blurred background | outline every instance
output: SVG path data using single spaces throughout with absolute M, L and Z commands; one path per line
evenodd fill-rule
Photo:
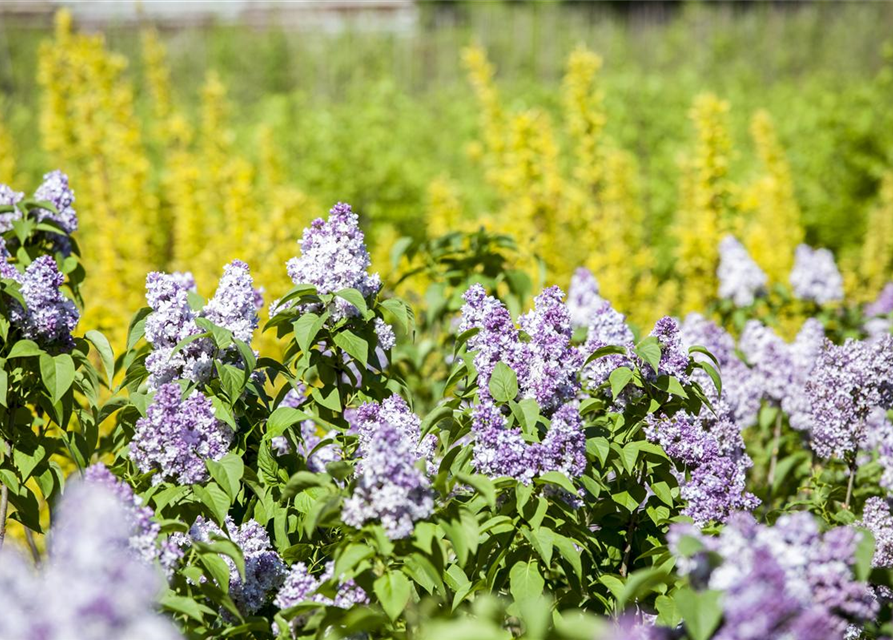
M 290 287 L 283 267 L 304 227 L 337 201 L 350 202 L 363 220 L 377 269 L 387 277 L 402 266 L 390 258 L 404 235 L 417 241 L 452 230 L 483 226 L 514 235 L 523 252 L 541 255 L 548 280 L 564 287 L 576 266 L 591 267 L 614 305 L 643 322 L 660 313 L 700 309 L 715 296 L 716 247 L 723 233 L 738 235 L 773 281 L 783 281 L 799 241 L 833 249 L 846 275 L 848 293 L 857 300 L 873 298 L 893 269 L 893 2 L 592 2 L 357 0 L 189 2 L 5 2 L 0 3 L 0 181 L 30 193 L 45 172 L 58 167 L 70 175 L 82 224 L 79 236 L 88 272 L 86 325 L 110 329 L 142 304 L 144 274 L 151 269 L 193 270 L 206 296 L 228 259 L 244 258 L 272 299 Z

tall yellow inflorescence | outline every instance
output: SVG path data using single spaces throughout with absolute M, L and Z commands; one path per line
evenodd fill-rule
M 490 182 L 500 184 L 506 145 L 506 118 L 494 80 L 495 71 L 493 66 L 489 61 L 483 48 L 477 45 L 465 48 L 462 53 L 463 63 L 468 72 L 469 79 L 481 109 L 480 123 L 484 147 L 482 151 L 482 160 Z
M 605 163 L 603 143 L 603 132 L 607 120 L 603 104 L 603 96 L 597 85 L 598 74 L 602 66 L 602 57 L 580 46 L 571 54 L 568 60 L 566 73 L 563 81 L 562 92 L 566 123 L 569 135 L 574 147 L 574 177 L 579 185 L 586 189 L 588 196 L 598 196 L 604 179 Z
M 461 202 L 457 186 L 448 177 L 442 176 L 435 179 L 429 184 L 427 192 L 427 206 L 426 215 L 428 223 L 428 237 L 435 238 L 455 231 L 464 230 L 467 226 L 463 219 Z
M 803 230 L 801 224 L 799 207 L 795 198 L 791 170 L 783 149 L 778 139 L 772 119 L 766 111 L 758 111 L 752 119 L 751 132 L 762 166 L 762 174 L 748 191 L 744 208 L 754 210 L 743 222 L 745 226 L 743 240 L 752 257 L 767 274 L 771 282 L 786 282 L 793 264 L 795 249 L 803 240 Z
M 69 12 L 62 11 L 57 14 L 55 40 L 41 46 L 38 80 L 43 91 L 40 124 L 44 149 L 76 183 L 81 230 L 79 237 L 84 259 L 90 267 L 90 276 L 85 285 L 85 299 L 91 301 L 85 310 L 83 325 L 110 331 L 115 339 L 122 339 L 120 317 L 127 317 L 140 306 L 145 273 L 161 260 L 161 240 L 158 201 L 150 186 L 150 165 L 134 109 L 134 90 L 125 74 L 126 60 L 108 51 L 101 36 L 89 36 L 73 33 Z
M 735 223 L 734 189 L 728 178 L 731 143 L 727 123 L 729 103 L 707 93 L 697 97 L 690 113 L 696 132 L 696 141 L 693 154 L 684 164 L 679 210 L 676 222 L 676 236 L 678 241 L 676 270 L 681 282 L 681 312 L 686 313 L 692 311 L 703 311 L 711 300 L 715 299 L 718 284 L 716 273 L 719 257 L 718 246 L 723 235 L 733 230 Z
M 855 293 L 858 300 L 865 301 L 874 299 L 886 283 L 893 280 L 893 171 L 886 171 L 882 178 L 878 203 L 870 210 L 858 268 L 858 287 Z
M 16 164 L 15 157 L 15 146 L 11 134 L 2 119 L 0 119 L 0 183 L 11 185 L 15 183 Z

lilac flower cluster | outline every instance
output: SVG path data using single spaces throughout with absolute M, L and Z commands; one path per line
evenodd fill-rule
M 245 575 L 243 580 L 234 561 L 228 556 L 220 554 L 230 569 L 229 593 L 240 612 L 247 616 L 254 613 L 266 603 L 274 590 L 278 589 L 285 579 L 287 567 L 273 547 L 266 531 L 256 520 L 250 519 L 238 527 L 229 515 L 225 523 L 227 530 L 226 534 L 215 524 L 200 516 L 190 530 L 191 539 L 202 542 L 211 542 L 213 537 L 229 538 L 241 549 L 245 564 Z
M 657 321 L 652 331 L 649 335 L 657 338 L 661 349 L 661 355 L 658 367 L 657 376 L 663 375 L 672 376 L 684 383 L 690 382 L 687 370 L 689 363 L 689 358 L 687 350 L 682 342 L 679 323 L 668 315 Z M 650 365 L 640 362 L 644 371 L 654 373 Z
M 568 310 L 570 314 L 572 328 L 584 328 L 589 326 L 595 316 L 599 314 L 601 308 L 606 301 L 599 294 L 599 284 L 595 277 L 588 269 L 582 267 L 575 270 L 570 283 L 567 302 Z
M 599 349 L 608 346 L 620 346 L 626 348 L 627 354 L 612 354 L 595 359 L 584 366 L 581 372 L 582 384 L 591 392 L 607 382 L 612 371 L 622 366 L 632 366 L 630 355 L 634 346 L 634 336 L 626 321 L 625 316 L 617 311 L 606 301 L 601 301 L 589 319 L 587 338 L 582 350 L 587 357 Z M 611 394 L 606 389 L 605 394 Z
M 472 414 L 472 427 L 475 437 L 473 464 L 478 472 L 493 477 L 509 476 L 527 485 L 536 477 L 551 471 L 558 471 L 573 479 L 582 475 L 586 465 L 585 449 L 586 445 L 582 422 L 578 410 L 570 403 L 562 406 L 552 415 L 550 427 L 542 441 L 538 443 L 526 443 L 519 428 L 507 429 L 505 418 L 497 406 L 491 403 L 484 402 L 474 407 Z
M 358 459 L 356 467 L 356 484 L 353 495 L 345 501 L 342 512 L 342 519 L 347 525 L 359 528 L 372 519 L 380 521 L 390 539 L 400 539 L 411 535 L 415 522 L 427 518 L 433 510 L 433 499 L 427 477 L 417 468 L 417 463 L 433 454 L 433 440 L 420 440 L 419 420 L 400 396 L 391 396 L 380 404 L 375 402 L 366 403 L 359 408 L 356 421 L 359 434 Z
M 648 415 L 645 432 L 648 439 L 661 445 L 669 457 L 684 467 L 677 475 L 680 487 L 680 495 L 688 503 L 682 514 L 692 517 L 700 527 L 711 521 L 724 522 L 734 511 L 755 509 L 760 501 L 746 490 L 746 472 L 753 464 L 746 452 L 740 430 L 727 406 L 719 402 L 714 413 L 704 406 L 697 416 L 680 411 L 670 416 Z
M 351 579 L 339 583 L 334 599 L 328 597 L 316 592 L 320 586 L 333 578 L 334 570 L 334 562 L 328 562 L 323 573 L 318 576 L 313 576 L 305 563 L 299 562 L 291 567 L 273 603 L 281 610 L 285 610 L 302 602 L 316 602 L 323 605 L 347 609 L 357 605 L 369 604 L 369 599 L 365 591 Z M 293 637 L 306 620 L 303 616 L 296 616 L 290 622 Z M 274 622 L 273 629 L 274 634 L 279 635 L 278 627 Z
M 478 374 L 479 396 L 485 402 L 490 400 L 489 383 L 493 370 L 498 362 L 504 362 L 516 373 L 519 386 L 519 398 L 534 398 L 547 414 L 575 396 L 580 386 L 576 375 L 583 361 L 582 353 L 571 344 L 572 332 L 569 310 L 562 302 L 563 292 L 557 287 L 549 287 L 536 297 L 534 309 L 519 318 L 519 325 L 530 340 L 523 340 L 508 311 L 502 303 L 486 293 L 481 285 L 475 284 L 466 292 L 459 331 L 463 332 L 476 328 L 480 331 L 468 340 L 468 350 L 475 353 L 474 362 Z
M 893 568 L 893 517 L 891 513 L 890 504 L 884 499 L 877 497 L 867 499 L 863 509 L 863 515 L 859 525 L 871 531 L 875 539 L 875 547 L 873 559 L 873 567 Z
M 308 470 L 315 473 L 324 472 L 327 465 L 343 458 L 341 450 L 331 433 L 327 433 L 322 436 L 319 435 L 317 426 L 311 419 L 300 422 L 301 439 L 297 453 L 305 459 Z M 282 456 L 287 455 L 293 451 L 291 445 L 285 435 L 272 438 L 271 445 L 276 454 Z
M 849 340 L 838 346 L 826 340 L 816 362 L 815 368 L 805 386 L 805 393 L 809 402 L 812 421 L 812 446 L 818 456 L 825 458 L 842 457 L 857 450 L 865 441 L 867 431 L 866 422 L 875 408 L 890 409 L 893 404 L 893 335 L 875 342 L 864 342 Z
M 71 243 L 68 237 L 78 229 L 78 218 L 73 206 L 75 198 L 69 184 L 68 176 L 59 170 L 55 170 L 44 175 L 42 184 L 38 187 L 33 196 L 34 201 L 49 202 L 56 208 L 57 212 L 42 208 L 34 210 L 35 219 L 39 222 L 48 221 L 60 226 L 62 232 L 47 234 L 53 245 L 54 250 L 68 256 L 71 251 Z M 4 233 L 12 228 L 12 222 L 22 219 L 23 213 L 17 206 L 23 199 L 25 194 L 12 190 L 8 185 L 0 185 L 0 205 L 16 206 L 13 211 L 0 214 L 0 233 Z
M 306 230 L 300 242 L 301 256 L 287 261 L 287 273 L 295 284 L 309 284 L 315 286 L 319 294 L 331 294 L 346 288 L 355 288 L 366 298 L 376 295 L 382 286 L 379 275 L 366 272 L 372 263 L 364 241 L 364 235 L 359 226 L 359 219 L 348 204 L 338 202 L 330 211 L 328 221 L 317 217 Z M 357 315 L 358 311 L 352 304 L 338 297 L 334 303 L 332 311 L 333 320 Z M 282 311 L 275 302 L 271 307 L 271 313 Z M 315 311 L 314 305 L 308 305 L 308 311 Z
M 721 241 L 719 249 L 720 259 L 717 274 L 719 281 L 719 289 L 718 294 L 720 298 L 731 300 L 736 307 L 746 307 L 752 305 L 757 297 L 764 292 L 767 282 L 767 276 L 750 256 L 746 249 L 735 237 L 728 235 Z
M 865 307 L 864 314 L 869 317 L 876 316 L 886 316 L 893 312 L 893 281 L 886 284 L 873 302 Z
M 235 338 L 250 343 L 259 322 L 258 312 L 258 292 L 254 287 L 247 264 L 237 259 L 224 267 L 224 274 L 212 299 L 197 314 L 189 305 L 189 294 L 195 291 L 195 281 L 190 273 L 150 273 L 146 279 L 147 301 L 153 312 L 146 318 L 145 337 L 154 349 L 145 362 L 150 375 L 149 386 L 153 389 L 178 379 L 201 383 L 207 382 L 213 374 L 215 358 L 235 357 L 236 347 L 231 347 L 224 353 L 216 355 L 212 342 L 207 339 L 194 340 L 177 349 L 179 342 L 204 332 L 196 323 L 197 318 L 204 317 L 220 327 L 230 330 Z
M 669 539 L 671 548 L 675 553 L 683 536 L 693 536 L 699 540 L 704 550 L 720 556 L 721 564 L 714 569 L 704 553 L 677 561 L 677 570 L 710 588 L 725 592 L 723 624 L 714 637 L 726 640 L 755 640 L 767 638 L 843 638 L 847 632 L 849 620 L 870 621 L 879 609 L 868 584 L 859 582 L 854 578 L 855 552 L 861 535 L 853 528 L 839 527 L 822 534 L 811 515 L 801 512 L 781 516 L 773 527 L 758 525 L 750 515 L 738 514 L 729 520 L 718 538 L 709 537 L 686 525 L 672 525 Z
M 187 399 L 181 401 L 181 391 L 179 385 L 171 383 L 159 387 L 147 411 L 147 415 L 136 422 L 134 435 L 130 445 L 130 456 L 141 472 L 157 471 L 152 480 L 156 484 L 166 480 L 187 484 L 205 482 L 208 476 L 204 460 L 218 460 L 226 454 L 233 436 L 231 428 L 215 418 L 212 402 L 197 390 L 193 391 Z
M 135 556 L 147 564 L 151 564 L 157 561 L 169 576 L 173 570 L 174 566 L 182 556 L 182 551 L 176 536 L 160 542 L 160 525 L 152 520 L 154 513 L 150 507 L 143 505 L 141 498 L 135 495 L 130 486 L 113 475 L 103 463 L 97 463 L 86 469 L 83 478 L 86 483 L 104 487 L 116 495 L 126 510 L 131 530 L 129 545 Z
M 132 524 L 128 507 L 121 503 L 115 491 L 94 482 L 77 482 L 69 485 L 58 506 L 49 538 L 48 557 L 37 572 L 7 547 L 0 555 L 0 638 L 31 638 L 45 640 L 106 640 L 110 638 L 126 638 L 130 640 L 174 640 L 181 637 L 169 621 L 154 611 L 164 582 L 158 572 L 135 557 L 130 547 Z
M 11 301 L 9 319 L 12 325 L 21 332 L 22 337 L 32 340 L 45 349 L 52 352 L 70 352 L 74 345 L 72 331 L 76 328 L 80 315 L 74 303 L 62 293 L 61 288 L 64 283 L 64 277 L 59 271 L 55 260 L 49 256 L 39 256 L 21 273 L 11 264 L 7 262 L 9 255 L 2 238 L 0 238 L 0 276 L 18 282 L 20 291 L 25 303 L 24 309 L 17 301 Z
M 796 248 L 794 265 L 790 275 L 790 282 L 795 298 L 822 304 L 843 300 L 843 278 L 835 262 L 833 254 L 828 249 L 814 249 L 802 243 Z

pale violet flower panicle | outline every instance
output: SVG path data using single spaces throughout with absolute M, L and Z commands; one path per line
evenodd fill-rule
M 60 226 L 66 234 L 70 235 L 78 229 L 78 219 L 77 214 L 72 205 L 75 199 L 73 191 L 69 188 L 69 177 L 58 169 L 44 175 L 42 183 L 34 193 L 34 201 L 48 201 L 55 207 L 58 214 L 48 209 L 38 209 L 36 216 L 38 221 L 50 221 Z M 67 255 L 71 250 L 71 244 L 68 238 L 59 234 L 52 234 L 53 239 L 56 249 Z
M 778 404 L 788 391 L 791 380 L 793 366 L 791 352 L 788 344 L 769 327 L 757 320 L 750 320 L 746 323 L 739 340 L 739 349 L 762 381 L 763 397 Z
M 21 219 L 22 213 L 17 207 L 18 203 L 24 199 L 24 193 L 15 191 L 9 186 L 4 184 L 0 184 L 0 206 L 12 206 L 16 208 L 9 212 L 0 213 L 0 233 L 4 233 L 12 229 L 12 223 Z
M 588 269 L 581 267 L 576 269 L 571 279 L 568 296 L 567 305 L 570 314 L 572 326 L 576 328 L 584 328 L 589 326 L 593 316 L 597 313 L 604 300 L 599 294 L 599 285 L 595 277 Z
M 759 524 L 749 515 L 739 514 L 730 519 L 717 538 L 705 536 L 683 524 L 672 525 L 669 537 L 671 550 L 677 554 L 682 535 L 696 537 L 707 551 L 714 553 L 720 560 L 718 567 L 706 562 L 706 557 L 680 558 L 677 570 L 705 587 L 723 592 L 723 623 L 714 637 L 732 640 L 744 639 L 785 638 L 808 640 L 815 638 L 844 638 L 851 621 L 864 622 L 872 620 L 879 610 L 878 604 L 867 584 L 857 580 L 854 574 L 856 550 L 861 534 L 853 528 L 839 527 L 821 534 L 813 517 L 804 511 L 781 516 L 772 527 Z
M 587 338 L 581 352 L 587 357 L 603 347 L 610 346 L 620 346 L 626 350 L 626 354 L 610 354 L 594 359 L 584 366 L 581 372 L 582 385 L 591 392 L 607 382 L 611 373 L 620 366 L 632 367 L 632 358 L 628 355 L 634 347 L 634 336 L 626 321 L 625 316 L 617 311 L 606 301 L 601 301 L 589 319 Z M 604 394 L 610 394 L 610 389 L 605 389 Z
M 721 241 L 719 249 L 720 260 L 717 272 L 717 276 L 719 280 L 719 289 L 718 293 L 720 298 L 731 300 L 736 307 L 747 307 L 753 304 L 756 298 L 764 292 L 767 282 L 767 276 L 751 257 L 744 246 L 734 236 L 728 235 Z
M 248 265 L 240 260 L 235 260 L 224 267 L 224 271 L 215 294 L 203 309 L 200 315 L 215 324 L 232 332 L 234 338 L 250 344 L 255 330 L 259 323 L 257 297 L 257 291 L 253 286 L 253 282 Z
M 828 249 L 814 249 L 804 244 L 797 246 L 795 254 L 795 262 L 790 275 L 790 283 L 795 297 L 799 299 L 824 304 L 844 300 L 843 279 L 837 267 L 833 254 Z
M 271 599 L 272 593 L 283 584 L 287 571 L 287 567 L 273 547 L 266 529 L 252 518 L 237 526 L 230 516 L 226 517 L 226 534 L 215 524 L 200 516 L 190 530 L 192 539 L 203 542 L 212 542 L 214 537 L 228 537 L 241 549 L 245 564 L 245 575 L 243 580 L 234 561 L 228 555 L 219 555 L 230 568 L 229 593 L 240 612 L 244 615 L 253 614 Z
M 497 299 L 488 295 L 481 285 L 475 284 L 466 291 L 459 331 L 464 332 L 475 328 L 480 331 L 467 342 L 467 349 L 474 354 L 474 361 L 478 374 L 478 392 L 482 401 L 490 400 L 489 381 L 496 364 L 502 361 L 516 373 L 519 386 L 519 398 L 535 398 L 547 416 L 563 403 L 574 397 L 581 386 L 576 375 L 583 361 L 583 354 L 571 344 L 572 332 L 569 310 L 562 302 L 563 295 L 559 287 L 549 287 L 536 297 L 534 309 L 519 317 L 519 324 L 530 340 L 523 340 L 506 307 Z
M 893 516 L 888 502 L 882 498 L 876 497 L 871 497 L 866 502 L 863 509 L 863 515 L 859 525 L 871 531 L 875 539 L 875 548 L 873 558 L 873 567 L 893 568 Z
M 893 281 L 886 284 L 876 299 L 865 307 L 864 313 L 867 317 L 880 316 L 886 316 L 893 312 Z
M 384 350 L 391 350 L 396 344 L 396 337 L 393 328 L 383 320 L 380 318 L 375 318 L 374 328 L 378 341 L 378 346 Z
M 151 564 L 157 561 L 168 574 L 172 571 L 173 567 L 182 555 L 182 550 L 171 540 L 160 541 L 159 537 L 161 529 L 159 524 L 152 520 L 154 513 L 151 508 L 143 504 L 141 498 L 135 495 L 131 487 L 117 477 L 101 462 L 86 468 L 83 477 L 86 483 L 98 485 L 110 490 L 118 497 L 127 513 L 131 529 L 128 545 L 135 556 L 147 564 Z
M 208 479 L 205 460 L 220 460 L 227 452 L 233 437 L 232 429 L 215 417 L 212 401 L 195 389 L 185 400 L 181 399 L 180 385 L 169 383 L 159 388 L 147 410 L 147 415 L 136 422 L 134 435 L 130 445 L 130 457 L 142 473 L 156 472 L 152 480 L 155 484 L 167 480 L 183 484 L 201 483 Z
M 689 381 L 687 370 L 689 363 L 689 358 L 687 350 L 682 342 L 679 323 L 668 315 L 657 321 L 650 335 L 657 338 L 661 349 L 661 355 L 657 375 L 666 375 L 675 377 L 684 383 Z M 651 366 L 643 363 L 644 370 L 653 374 Z
M 428 453 L 430 445 L 420 440 L 418 417 L 413 414 L 402 398 L 393 395 L 380 404 L 376 402 L 366 403 L 359 408 L 355 422 L 359 436 L 354 494 L 343 503 L 342 520 L 349 526 L 360 528 L 367 522 L 376 520 L 381 523 L 388 537 L 392 539 L 405 538 L 412 534 L 414 523 L 430 516 L 434 506 L 429 480 L 417 465 Z
M 351 579 L 339 582 L 334 599 L 316 592 L 324 582 L 332 579 L 334 571 L 334 562 L 327 562 L 324 572 L 317 576 L 312 575 L 306 564 L 302 562 L 298 562 L 290 568 L 283 584 L 274 601 L 274 605 L 281 610 L 285 610 L 302 602 L 315 602 L 328 606 L 333 606 L 344 609 L 349 609 L 354 606 L 368 604 L 369 599 L 365 591 Z M 289 621 L 293 636 L 306 621 L 306 616 L 298 616 Z M 274 634 L 279 634 L 278 626 L 274 622 L 273 627 Z
M 171 622 L 156 612 L 157 602 L 163 591 L 163 578 L 158 570 L 135 557 L 130 546 L 132 523 L 127 506 L 122 504 L 116 490 L 96 483 L 75 481 L 68 485 L 57 507 L 48 539 L 48 557 L 37 569 L 28 565 L 7 545 L 0 554 L 0 638 L 54 640 L 106 640 L 119 637 L 129 640 L 174 640 L 181 637 Z
M 19 330 L 24 338 L 32 340 L 45 349 L 52 352 L 69 352 L 75 346 L 72 334 L 78 323 L 80 315 L 74 303 L 63 294 L 61 288 L 64 283 L 64 278 L 53 258 L 45 255 L 37 258 L 21 273 L 4 260 L 8 255 L 4 243 L 2 253 L 4 262 L 0 275 L 18 282 L 21 294 L 25 302 L 26 308 L 14 301 L 11 306 L 9 319 L 12 325 Z
M 746 490 L 746 472 L 753 464 L 745 450 L 739 427 L 728 407 L 719 401 L 715 413 L 705 406 L 696 416 L 680 411 L 670 416 L 648 415 L 645 433 L 650 441 L 660 444 L 669 457 L 682 467 L 678 474 L 681 497 L 688 503 L 682 513 L 693 518 L 699 527 L 711 521 L 724 522 L 733 512 L 754 509 L 759 505 L 759 500 Z
M 810 401 L 806 393 L 806 383 L 810 378 L 822 349 L 825 337 L 824 327 L 816 318 L 809 318 L 804 323 L 794 341 L 789 347 L 790 363 L 791 367 L 790 382 L 781 400 L 781 407 L 788 416 L 789 422 L 792 428 L 805 432 L 810 430 L 812 425 Z
M 893 335 L 877 341 L 867 342 L 848 340 L 843 345 L 836 345 L 826 340 L 816 362 L 814 370 L 805 386 L 805 392 L 809 401 L 812 422 L 811 445 L 817 455 L 823 458 L 842 457 L 855 452 L 863 445 L 867 436 L 869 417 L 877 409 L 889 410 L 893 404 Z
M 346 288 L 355 288 L 367 299 L 377 294 L 381 287 L 381 280 L 378 274 L 367 273 L 372 263 L 364 241 L 364 235 L 359 226 L 359 219 L 348 204 L 338 203 L 330 210 L 328 220 L 318 218 L 306 229 L 300 242 L 301 255 L 289 260 L 287 264 L 288 275 L 295 284 L 307 284 L 315 286 L 318 294 L 332 294 Z M 358 311 L 355 306 L 343 299 L 336 298 L 332 312 L 333 320 L 357 315 Z M 308 310 L 318 310 L 313 305 L 308 305 Z M 276 304 L 276 311 L 282 310 Z

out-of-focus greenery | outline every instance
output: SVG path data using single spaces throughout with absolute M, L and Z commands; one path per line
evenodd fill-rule
M 644 241 L 653 255 L 642 258 L 660 281 L 687 271 L 677 267 L 679 234 L 672 231 L 683 203 L 683 168 L 694 158 L 697 133 L 689 113 L 697 95 L 708 91 L 728 104 L 723 116 L 729 134 L 726 176 L 739 187 L 761 180 L 765 168 L 750 132 L 754 115 L 761 108 L 769 115 L 786 160 L 807 243 L 833 248 L 843 260 L 854 264 L 893 149 L 893 44 L 887 41 L 893 6 L 883 3 L 782 5 L 741 7 L 689 5 L 655 20 L 612 12 L 599 4 L 497 3 L 422 4 L 418 29 L 408 33 L 314 33 L 221 26 L 161 32 L 157 41 L 163 54 L 153 62 L 134 27 L 106 27 L 105 50 L 118 53 L 107 102 L 122 108 L 120 86 L 133 88 L 118 118 L 132 126 L 147 163 L 138 188 L 153 196 L 188 168 L 197 184 L 217 173 L 193 194 L 208 216 L 208 194 L 217 194 L 219 210 L 255 208 L 254 216 L 278 210 L 281 240 L 297 238 L 302 227 L 328 204 L 342 199 L 361 212 L 382 257 L 397 236 L 424 236 L 429 209 L 450 205 L 458 221 L 485 219 L 512 205 L 480 168 L 481 106 L 461 64 L 461 50 L 478 43 L 492 64 L 502 106 L 515 115 L 534 109 L 552 124 L 555 175 L 575 172 L 574 135 L 562 89 L 569 54 L 581 44 L 603 57 L 595 88 L 604 108 L 604 139 L 629 153 L 618 161 L 633 166 Z M 45 61 L 53 48 L 66 46 L 48 30 L 20 28 L 7 19 L 0 37 L 0 85 L 3 121 L 12 141 L 0 169 L 29 184 L 62 158 L 77 166 L 85 154 L 64 157 L 65 139 L 47 141 L 47 98 L 56 83 L 90 83 L 90 75 L 63 74 L 58 70 L 97 62 L 75 56 L 48 68 L 41 87 L 36 81 L 42 41 Z M 176 238 L 152 233 L 156 249 L 145 255 L 146 267 L 202 269 L 177 259 Z M 70 121 L 82 117 L 94 98 L 95 86 L 62 86 L 57 98 L 83 101 L 56 116 Z M 161 198 L 156 211 L 134 217 L 149 224 L 177 219 L 185 199 L 166 204 Z M 293 192 L 260 203 L 251 192 L 272 183 Z M 95 189 L 78 194 L 83 218 L 90 219 Z M 158 69 L 170 92 L 167 106 L 157 100 Z M 204 260 L 210 270 L 232 256 L 214 255 Z M 672 295 L 647 283 L 641 296 Z M 105 122 L 101 103 L 89 129 Z M 529 130 L 542 131 L 542 120 L 533 121 Z M 60 167 L 77 174 L 79 166 Z

